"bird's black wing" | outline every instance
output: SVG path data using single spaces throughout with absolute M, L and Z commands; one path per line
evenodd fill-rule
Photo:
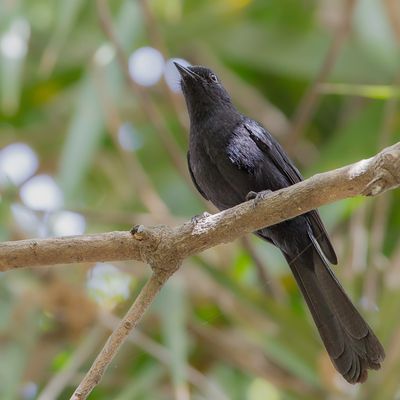
M 190 152 L 187 152 L 187 160 L 189 172 L 192 180 L 196 188 L 201 195 L 207 200 L 209 200 L 208 199 L 204 192 L 200 187 L 196 181 L 196 180 L 193 173 L 190 160 Z
M 243 124 L 239 125 L 237 129 L 244 130 L 243 134 L 248 134 L 257 146 L 286 178 L 289 186 L 299 182 L 303 180 L 301 174 L 291 161 L 284 150 L 276 140 L 271 135 L 268 131 L 254 121 L 249 119 L 246 119 Z M 337 257 L 321 219 L 317 210 L 313 210 L 307 214 L 313 233 L 324 254 L 332 264 L 337 264 Z

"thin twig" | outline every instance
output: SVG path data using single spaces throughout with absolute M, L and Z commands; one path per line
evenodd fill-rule
M 390 198 L 388 193 L 387 195 L 377 198 L 372 211 L 373 221 L 370 231 L 369 250 L 369 258 L 370 262 L 367 269 L 364 280 L 363 296 L 366 301 L 367 308 L 375 306 L 377 300 L 380 272 L 378 271 L 382 270 L 382 249 L 384 244 L 385 234 L 390 208 Z
M 112 333 L 103 348 L 98 355 L 90 369 L 72 396 L 70 400 L 81 400 L 86 399 L 93 389 L 100 381 L 110 363 L 121 346 L 136 326 L 156 296 L 171 274 L 156 270 L 142 289 L 132 306 L 120 322 L 116 329 Z
M 368 213 L 369 203 L 364 203 L 357 209 L 353 213 L 350 219 L 350 234 L 351 240 L 349 244 L 351 254 L 350 259 L 350 267 L 347 272 L 349 274 L 364 272 L 367 264 L 368 248 L 368 236 L 366 224 L 366 221 Z
M 308 125 L 317 107 L 320 96 L 318 89 L 320 84 L 327 80 L 340 54 L 342 48 L 346 40 L 351 27 L 351 22 L 356 3 L 356 0 L 346 0 L 342 15 L 342 21 L 338 26 L 322 64 L 317 74 L 303 96 L 296 111 L 291 128 L 291 131 L 287 137 L 287 147 L 288 151 L 295 148 Z
M 388 263 L 388 267 L 385 273 L 385 279 L 384 284 L 386 288 L 397 290 L 400 286 L 400 237 L 396 243 L 394 247 L 395 251 L 390 258 Z
M 168 50 L 163 37 L 158 28 L 158 24 L 154 16 L 150 6 L 148 0 L 139 0 L 140 5 L 145 19 L 149 40 L 152 46 L 158 49 L 163 55 L 166 59 L 170 58 Z M 179 102 L 177 97 L 171 91 L 164 80 L 162 80 L 161 84 L 164 91 L 169 101 L 169 104 L 171 104 L 176 115 L 178 121 L 183 132 L 187 132 L 188 128 L 187 120 L 182 117 L 183 113 L 183 107 L 181 107 L 181 102 Z
M 396 0 L 384 0 L 385 9 L 386 9 L 387 16 L 392 27 L 392 29 L 398 43 L 400 44 L 400 6 L 398 1 Z
M 224 66 L 218 58 L 211 53 L 210 49 L 197 44 L 194 51 L 199 60 L 203 63 L 215 66 L 217 70 L 221 72 L 224 84 L 230 88 L 230 93 L 241 109 L 250 116 L 258 120 L 263 124 L 272 132 L 279 137 L 289 132 L 291 127 L 290 122 L 283 112 L 265 98 L 263 94 L 255 87 L 246 82 L 240 75 L 236 74 Z
M 67 385 L 69 385 L 73 376 L 74 376 L 81 366 L 96 350 L 101 339 L 104 335 L 104 329 L 96 325 L 86 336 L 84 340 L 76 349 L 73 355 L 66 366 L 53 376 L 40 393 L 37 400 L 54 400 L 58 399 L 61 393 Z
M 139 347 L 162 363 L 168 366 L 170 365 L 173 357 L 170 351 L 137 329 L 129 335 L 128 340 Z M 223 392 L 221 388 L 214 382 L 210 378 L 205 376 L 201 372 L 189 365 L 186 365 L 185 367 L 188 380 L 191 384 L 198 388 L 199 391 L 204 393 L 207 397 L 217 400 L 227 400 L 228 398 Z M 108 314 L 101 314 L 100 317 L 101 322 L 111 330 L 115 329 L 119 322 L 119 318 L 107 313 Z
M 138 85 L 132 79 L 129 72 L 128 60 L 121 46 L 118 41 L 113 28 L 110 12 L 107 0 L 97 0 L 96 2 L 100 23 L 103 30 L 106 35 L 115 48 L 117 58 L 127 83 L 134 94 L 140 96 L 140 104 L 148 120 L 151 121 L 160 140 L 170 157 L 176 169 L 187 182 L 191 182 L 186 170 L 186 163 L 183 157 L 180 149 L 173 137 L 169 132 L 164 123 L 162 114 L 158 110 L 153 104 L 149 96 L 148 92 Z
M 101 103 L 110 135 L 115 147 L 119 152 L 120 156 L 124 163 L 126 172 L 131 181 L 141 190 L 135 190 L 143 204 L 148 209 L 150 213 L 158 218 L 160 222 L 171 222 L 172 218 L 167 207 L 158 195 L 151 181 L 136 156 L 135 152 L 128 153 L 121 148 L 118 139 L 118 131 L 122 124 L 117 110 L 112 101 L 110 101 L 108 94 L 112 88 L 106 87 L 104 74 L 99 70 L 95 68 L 95 74 L 97 86 L 100 94 Z
M 263 349 L 258 345 L 248 341 L 245 337 L 239 336 L 239 332 L 228 332 L 208 326 L 206 327 L 199 324 L 192 323 L 189 327 L 190 331 L 197 337 L 206 343 L 206 348 L 208 348 L 213 355 L 225 360 L 231 364 L 253 375 L 259 376 L 271 381 L 275 385 L 281 388 L 293 390 L 298 393 L 308 393 L 312 391 L 309 385 L 298 379 L 293 377 L 286 371 L 265 356 Z
M 241 242 L 243 247 L 249 254 L 253 260 L 255 266 L 263 289 L 268 294 L 274 298 L 281 300 L 285 297 L 284 291 L 279 283 L 275 278 L 270 275 L 268 268 L 264 260 L 261 259 L 256 250 L 254 246 L 247 237 L 242 237 Z
M 376 199 L 373 208 L 373 220 L 370 232 L 370 246 L 369 253 L 371 264 L 368 269 L 364 282 L 364 297 L 370 305 L 376 303 L 376 300 L 380 275 L 379 270 L 382 270 L 382 264 L 383 257 L 382 252 L 388 220 L 390 208 L 390 203 L 391 197 L 387 195 Z M 394 127 L 397 119 L 398 99 L 394 97 L 387 100 L 385 105 L 381 131 L 379 137 L 379 146 L 384 146 L 388 144 L 395 129 Z M 393 85 L 397 85 L 400 81 L 400 73 L 395 78 Z

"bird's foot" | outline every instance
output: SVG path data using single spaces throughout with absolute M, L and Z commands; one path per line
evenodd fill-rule
M 259 202 L 267 198 L 272 192 L 271 190 L 263 190 L 265 191 L 258 192 L 250 191 L 246 196 L 246 201 L 253 200 L 254 200 L 254 206 L 256 206 L 260 203 Z
M 211 214 L 207 212 L 204 212 L 201 214 L 196 215 L 191 218 L 191 224 L 194 225 L 195 225 L 203 219 L 211 215 Z

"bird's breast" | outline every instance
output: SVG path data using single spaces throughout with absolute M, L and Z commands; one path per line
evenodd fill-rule
M 202 140 L 191 139 L 189 148 L 190 154 L 190 166 L 195 180 L 197 184 L 205 194 L 210 201 L 218 208 L 222 210 L 233 206 L 243 201 L 242 197 L 238 195 L 229 183 L 219 167 L 225 163 L 229 162 L 225 143 L 221 141 L 214 145 L 210 145 L 206 141 Z

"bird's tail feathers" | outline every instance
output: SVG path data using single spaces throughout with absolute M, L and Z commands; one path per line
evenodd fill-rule
M 349 383 L 365 382 L 368 369 L 379 369 L 385 356 L 384 350 L 376 336 L 352 303 L 346 294 L 316 246 L 310 246 L 300 255 L 294 257 L 284 254 L 287 260 L 309 308 L 328 353 L 335 367 Z

